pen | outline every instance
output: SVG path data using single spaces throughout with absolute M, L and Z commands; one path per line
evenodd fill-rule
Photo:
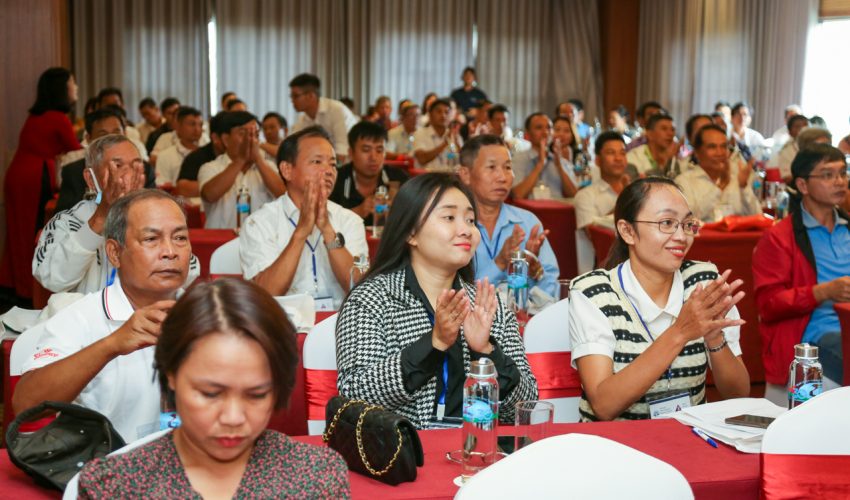
M 692 432 L 697 436 L 706 442 L 713 447 L 716 448 L 718 447 L 717 443 L 709 436 L 704 432 L 696 427 L 692 427 Z

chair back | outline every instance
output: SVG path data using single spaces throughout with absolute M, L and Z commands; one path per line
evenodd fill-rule
M 325 408 L 329 400 L 338 394 L 337 385 L 337 369 L 335 335 L 335 331 L 338 314 L 334 314 L 316 324 L 306 337 L 303 348 L 303 359 L 305 374 L 305 389 L 307 404 L 308 432 L 311 435 L 321 434 L 325 427 Z
M 620 443 L 597 436 L 574 433 L 547 438 L 527 446 L 477 473 L 455 495 L 455 500 L 470 500 L 484 498 L 651 498 L 693 499 L 693 493 L 685 477 L 671 465 Z
M 237 238 L 227 242 L 216 249 L 212 254 L 210 260 L 210 275 L 235 275 L 242 276 L 242 272 L 239 253 L 239 239 Z
M 552 402 L 555 407 L 554 422 L 559 423 L 579 422 L 579 412 L 578 408 L 581 392 L 581 386 L 577 371 L 571 367 L 571 345 L 569 335 L 569 299 L 563 299 L 545 309 L 530 319 L 524 330 L 524 342 L 528 361 L 538 383 L 539 399 Z
M 847 426 L 850 413 L 850 387 L 841 387 L 823 393 L 780 416 L 770 425 L 763 436 L 761 462 L 761 497 L 768 500 L 783 498 L 850 498 L 850 433 Z

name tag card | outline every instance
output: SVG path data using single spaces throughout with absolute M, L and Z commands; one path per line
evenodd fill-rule
M 333 301 L 333 297 L 316 297 L 314 299 L 315 309 L 318 311 L 333 311 L 334 309 Z
M 654 419 L 680 411 L 685 408 L 691 407 L 690 398 L 688 392 L 679 392 L 667 391 L 651 398 L 647 398 L 650 411 L 650 417 Z

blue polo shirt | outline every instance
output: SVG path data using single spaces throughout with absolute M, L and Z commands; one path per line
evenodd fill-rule
M 836 209 L 834 213 L 836 223 L 831 233 L 801 206 L 803 223 L 810 239 L 816 263 L 817 282 L 821 284 L 845 276 L 850 276 L 850 234 L 847 221 L 840 218 Z M 828 300 L 821 303 L 813 312 L 809 322 L 803 334 L 802 341 L 817 344 L 825 333 L 834 332 L 840 332 L 840 324 L 832 302 Z
M 493 235 L 490 235 L 484 225 L 479 222 L 477 225 L 481 234 L 481 242 L 476 249 L 475 260 L 475 279 L 489 278 L 491 284 L 498 285 L 500 281 L 507 280 L 507 270 L 502 270 L 496 265 L 494 260 L 501 250 L 505 242 L 511 235 L 515 224 L 520 225 L 526 236 L 520 247 L 525 247 L 532 229 L 536 225 L 540 225 L 540 230 L 545 230 L 537 217 L 529 211 L 503 203 L 495 227 Z M 544 276 L 540 281 L 530 280 L 531 286 L 537 286 L 557 299 L 558 295 L 557 281 L 559 276 L 559 269 L 556 257 L 547 239 L 541 247 L 538 257 L 544 271 Z

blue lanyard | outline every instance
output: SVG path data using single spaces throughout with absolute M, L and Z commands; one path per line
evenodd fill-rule
M 649 336 L 652 342 L 654 342 L 654 338 L 641 315 L 639 310 L 636 306 L 631 300 L 625 290 L 622 274 L 622 264 L 618 266 L 618 275 L 620 286 L 623 291 L 626 298 L 630 303 L 635 311 L 639 319 L 645 330 Z M 672 377 L 672 365 L 668 367 L 665 376 L 669 384 Z
M 321 239 L 321 234 L 312 245 L 307 238 L 305 242 L 311 252 L 312 264 L 312 269 L 314 286 L 315 292 L 318 292 L 318 285 L 317 264 L 315 252 L 320 239 Z M 290 222 L 294 228 L 297 227 L 297 223 L 291 219 L 293 218 L 287 217 Z
M 110 273 L 107 279 L 106 284 L 107 287 L 112 285 L 114 282 L 116 277 L 117 269 L 113 268 Z
M 500 249 L 499 247 L 501 239 L 502 231 L 499 229 L 498 233 L 494 248 L 491 248 L 487 241 L 482 237 L 482 243 L 484 243 L 485 248 L 490 259 L 490 260 L 494 260 L 496 256 Z
M 438 404 L 445 406 L 447 392 L 448 380 L 448 353 L 446 353 L 442 367 L 442 373 L 443 387 L 438 400 Z M 426 311 L 432 326 L 433 327 L 435 323 L 434 315 L 430 311 Z

